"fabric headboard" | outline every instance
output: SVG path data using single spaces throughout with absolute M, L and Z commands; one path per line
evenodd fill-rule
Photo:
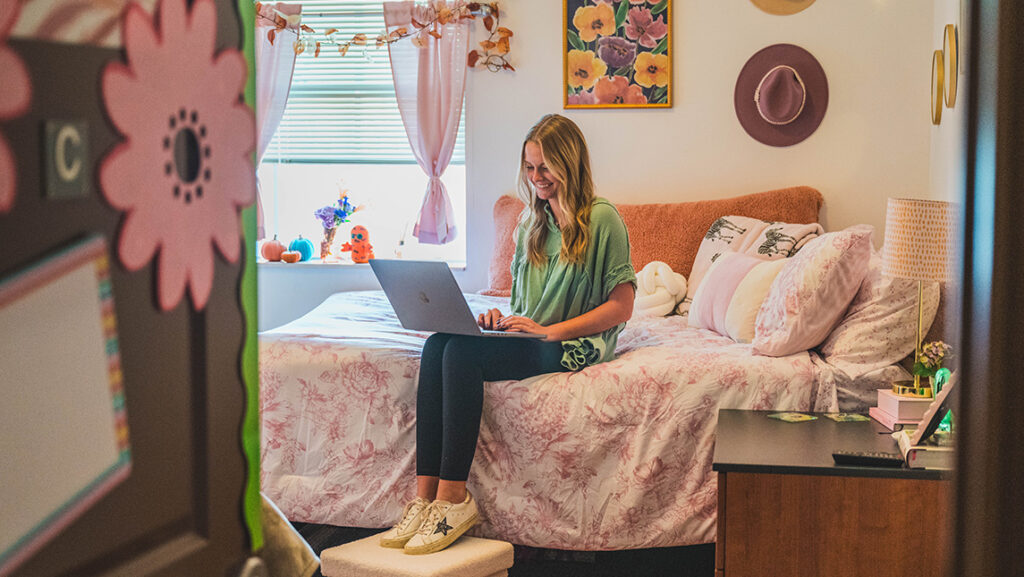
M 628 230 L 631 246 L 631 255 L 634 268 L 638 271 L 651 261 L 657 260 L 669 264 L 674 271 L 688 277 L 701 241 L 713 222 L 719 217 L 727 215 L 739 215 L 770 221 L 805 224 L 818 221 L 823 198 L 820 192 L 811 187 L 799 186 L 722 199 L 690 202 L 647 204 L 616 204 Z M 506 195 L 498 199 L 494 206 L 495 244 L 489 270 L 489 287 L 481 293 L 506 297 L 511 291 L 511 278 L 510 267 L 515 248 L 514 230 L 525 204 L 516 198 Z

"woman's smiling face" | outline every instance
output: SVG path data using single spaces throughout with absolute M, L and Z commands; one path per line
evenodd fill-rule
M 524 168 L 528 180 L 533 186 L 538 198 L 549 201 L 557 198 L 560 184 L 555 176 L 546 165 L 540 145 L 532 141 L 526 143 L 524 153 Z

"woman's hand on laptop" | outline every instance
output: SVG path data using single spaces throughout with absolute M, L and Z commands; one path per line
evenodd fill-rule
M 552 337 L 553 333 L 552 329 L 539 324 L 528 317 L 518 316 L 504 316 L 497 323 L 498 330 L 502 330 L 512 332 L 520 332 L 545 335 L 545 341 L 559 340 Z
M 498 323 L 503 316 L 502 312 L 495 308 L 489 310 L 486 312 L 478 315 L 478 325 L 485 330 L 505 330 L 498 327 Z

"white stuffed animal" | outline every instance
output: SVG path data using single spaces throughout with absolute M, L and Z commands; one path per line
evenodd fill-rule
M 651 261 L 637 275 L 637 288 L 634 305 L 634 314 L 645 316 L 664 316 L 673 312 L 677 304 L 686 296 L 687 279 L 682 275 L 674 272 L 668 264 L 658 261 Z

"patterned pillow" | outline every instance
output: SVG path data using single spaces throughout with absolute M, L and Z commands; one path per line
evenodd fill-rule
M 739 343 L 750 343 L 754 335 L 755 320 L 761 305 L 769 290 L 774 279 L 786 262 L 785 260 L 767 260 L 762 257 L 730 252 L 720 255 L 707 272 L 701 286 L 696 292 L 689 313 L 688 326 L 710 329 Z
M 731 252 L 755 255 L 764 259 L 782 259 L 796 254 L 806 243 L 824 232 L 820 224 L 816 223 L 804 224 L 791 224 L 764 221 L 759 219 L 742 216 L 731 215 L 719 218 L 711 225 L 701 242 L 690 272 L 686 297 L 676 310 L 681 314 L 686 314 L 707 271 L 720 254 Z
M 755 353 L 771 356 L 784 356 L 813 348 L 822 342 L 841 319 L 867 273 L 872 246 L 873 226 L 859 225 L 838 232 L 825 234 L 807 243 L 797 255 L 789 259 L 775 280 L 757 315 L 753 345 Z
M 882 257 L 876 251 L 871 257 L 867 274 L 843 319 L 824 341 L 819 348 L 825 361 L 843 371 L 852 379 L 897 362 L 914 352 L 916 346 L 918 318 L 918 283 L 914 280 L 886 277 L 882 273 Z M 939 305 L 940 291 L 938 283 L 928 282 L 923 284 L 922 307 L 922 333 L 926 334 L 934 319 Z

